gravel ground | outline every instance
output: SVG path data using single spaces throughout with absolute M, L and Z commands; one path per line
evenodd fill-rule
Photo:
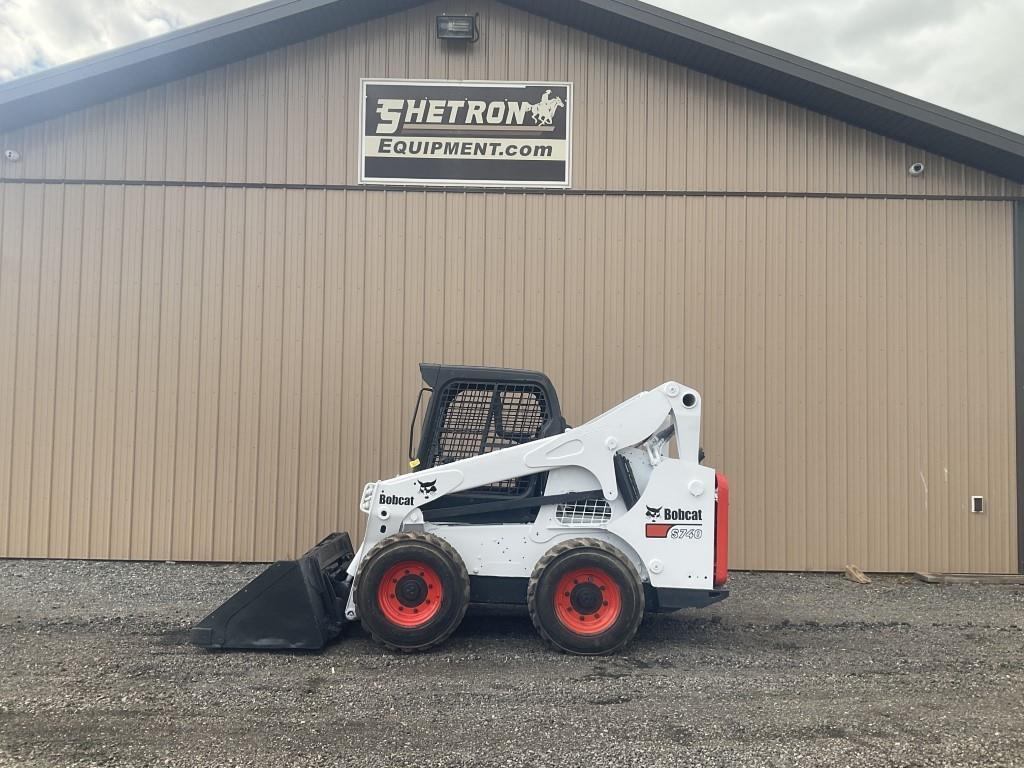
M 428 655 L 402 656 L 382 652 L 358 628 L 324 653 L 207 653 L 184 644 L 188 627 L 260 570 L 259 566 L 0 561 L 0 765 L 349 766 L 798 766 L 1024 766 L 1024 587 L 932 586 L 901 578 L 882 578 L 863 588 L 834 575 L 739 574 L 732 577 L 732 598 L 709 609 L 648 618 L 626 653 L 610 658 L 572 658 L 545 649 L 524 616 L 470 616 L 449 643 Z

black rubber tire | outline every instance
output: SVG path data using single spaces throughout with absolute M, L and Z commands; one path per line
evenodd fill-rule
M 437 536 L 420 533 L 400 533 L 382 540 L 369 551 L 361 564 L 354 583 L 356 607 L 363 627 L 376 642 L 392 650 L 409 653 L 426 651 L 447 639 L 461 623 L 469 604 L 470 586 L 468 572 L 462 559 L 453 547 Z M 431 565 L 440 577 L 444 596 L 440 611 L 425 626 L 414 628 L 402 627 L 386 618 L 377 602 L 377 590 L 381 579 L 391 566 L 406 559 L 419 559 Z
M 563 652 L 580 655 L 602 655 L 617 652 L 629 643 L 635 635 L 643 617 L 645 602 L 643 587 L 637 571 L 621 551 L 606 542 L 590 538 L 568 540 L 553 547 L 538 561 L 528 584 L 527 600 L 530 617 L 539 635 L 551 646 Z M 619 586 L 622 604 L 620 615 L 614 624 L 602 633 L 595 635 L 582 635 L 565 626 L 556 614 L 554 604 L 556 587 L 561 576 L 567 571 L 585 566 L 598 566 L 611 576 Z

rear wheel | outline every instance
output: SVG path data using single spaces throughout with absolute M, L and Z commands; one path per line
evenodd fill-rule
M 551 645 L 565 652 L 586 655 L 597 655 L 615 652 L 625 646 L 634 636 L 642 619 L 644 607 L 643 589 L 636 570 L 619 550 L 598 539 L 575 539 L 555 546 L 538 562 L 528 585 L 528 606 L 531 618 L 539 634 Z
M 372 548 L 361 564 L 355 583 L 355 601 L 363 626 L 374 640 L 392 649 L 407 652 L 424 651 L 446 640 L 458 626 L 465 614 L 469 600 L 469 579 L 467 570 L 460 556 L 447 542 L 432 534 L 402 533 L 385 539 Z

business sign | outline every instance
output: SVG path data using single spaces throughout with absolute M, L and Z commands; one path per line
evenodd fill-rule
M 373 184 L 566 187 L 570 185 L 572 85 L 568 83 L 533 83 L 393 80 L 361 80 L 360 183 Z

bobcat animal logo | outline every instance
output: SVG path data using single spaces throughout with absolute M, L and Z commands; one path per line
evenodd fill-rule
M 559 107 L 565 108 L 565 104 L 560 97 L 550 98 L 551 90 L 547 89 L 544 93 L 540 101 L 536 104 L 531 105 L 531 115 L 536 125 L 552 125 L 554 117 Z
M 416 481 L 420 488 L 420 492 L 426 496 L 429 496 L 436 492 L 436 481 Z
M 651 520 L 658 519 L 661 513 L 663 508 L 656 508 L 649 506 L 647 506 L 646 516 Z

